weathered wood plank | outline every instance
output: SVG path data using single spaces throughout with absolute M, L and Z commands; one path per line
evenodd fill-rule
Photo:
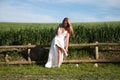
M 88 62 L 120 62 L 120 60 L 99 60 L 98 57 L 99 57 L 98 52 L 98 46 L 120 46 L 120 43 L 82 43 L 80 44 L 69 44 L 69 47 L 79 47 L 88 46 L 92 46 L 96 47 L 97 46 L 96 50 L 95 48 L 96 52 L 96 59 L 98 60 L 64 60 L 63 64 L 64 63 L 73 63 Z M 28 49 L 28 53 L 30 53 L 30 49 L 38 46 L 36 45 L 15 45 L 13 46 L 0 46 L 0 49 L 8 49 L 12 50 L 17 49 Z M 0 62 L 0 64 L 27 64 L 36 63 L 40 63 L 40 61 L 38 62 L 33 61 L 29 60 L 29 56 L 28 58 L 28 61 L 14 61 L 10 62 L 12 61 L 7 61 L 7 57 L 5 57 L 6 59 L 5 58 L 6 62 Z M 50 45 L 41 45 L 39 46 L 46 47 L 50 47 Z
M 98 43 L 99 46 L 120 46 L 120 43 Z
M 98 46 L 95 46 L 95 58 L 98 59 L 99 59 L 99 57 Z M 98 42 L 95 43 L 98 44 Z
M 120 46 L 120 43 L 83 43 L 79 44 L 69 44 L 69 47 L 76 47 L 89 46 L 98 46 L 96 45 L 101 46 Z M 0 46 L 0 49 L 8 49 L 21 48 L 33 48 L 37 46 L 38 45 L 15 45 L 11 46 Z M 50 47 L 50 45 L 41 45 L 39 46 L 46 47 Z
M 98 44 L 94 43 L 83 43 L 79 44 L 69 44 L 69 47 L 77 47 L 90 46 L 96 46 Z
M 101 59 L 95 60 L 97 59 L 93 60 L 64 60 L 63 64 L 64 63 L 77 63 L 86 62 L 95 63 L 99 62 L 97 63 L 101 63 L 108 62 L 106 63 L 111 62 L 120 62 L 120 60 L 113 60 Z
M 83 63 L 81 62 L 90 63 L 109 63 L 113 62 L 116 63 L 120 62 L 120 60 L 110 60 L 104 59 L 100 59 L 98 60 L 64 60 L 63 63 Z M 9 62 L 0 62 L 0 64 L 28 64 L 41 63 L 45 63 L 45 61 L 36 61 L 38 62 L 34 61 L 13 61 Z
M 16 45 L 12 46 L 0 46 L 0 49 L 8 49 L 21 48 L 32 48 L 37 46 L 35 45 Z

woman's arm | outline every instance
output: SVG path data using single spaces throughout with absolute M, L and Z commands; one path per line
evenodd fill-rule
M 66 38 L 65 42 L 66 40 L 65 50 L 68 51 L 69 40 L 70 34 L 68 33 L 67 33 Z

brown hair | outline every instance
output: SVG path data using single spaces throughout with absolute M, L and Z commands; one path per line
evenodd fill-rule
M 70 22 L 70 19 L 66 17 L 65 17 L 62 22 L 61 26 L 65 27 L 64 26 L 64 22 L 66 21 L 67 23 L 67 27 L 64 28 L 68 31 L 68 34 L 69 32 L 72 36 L 74 33 L 72 26 Z

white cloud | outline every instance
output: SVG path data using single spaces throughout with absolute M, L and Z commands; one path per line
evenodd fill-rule
M 83 4 L 89 4 L 94 5 L 92 4 L 100 6 L 104 5 L 105 7 L 105 5 L 108 6 L 114 7 L 112 6 L 116 7 L 120 7 L 119 4 L 120 6 L 120 0 L 29 0 L 33 2 L 37 2 L 50 3 L 63 3 L 68 4 L 72 3 Z
M 4 14 L 0 14 L 1 15 L 2 15 L 0 21 L 11 22 L 53 22 L 56 20 L 54 18 L 48 15 L 42 14 L 37 14 L 25 12 L 24 13 L 20 11 L 17 12 L 19 13 L 10 13 L 10 11 L 8 15 L 7 12 L 2 13 Z M 5 15 L 7 16 L 4 16 Z
M 106 21 L 120 21 L 120 16 L 108 15 L 109 16 L 105 16 L 104 19 Z
M 56 22 L 61 21 L 61 18 L 66 17 L 66 15 L 71 18 L 72 22 L 76 22 L 97 21 L 104 21 L 120 20 L 120 8 L 119 3 L 120 5 L 120 0 L 88 0 L 26 0 L 30 2 L 25 2 L 25 3 L 20 1 L 16 2 L 13 1 L 15 0 L 9 1 L 11 0 L 3 0 L 0 4 L 0 21 L 6 21 L 15 22 L 13 21 L 20 22 Z M 49 4 L 53 4 L 60 5 L 60 7 L 61 7 L 62 4 L 68 4 L 69 6 L 69 7 L 74 5 L 77 7 L 75 8 L 82 6 L 80 5 L 84 5 L 84 7 L 89 6 L 95 6 L 95 10 L 94 8 L 93 12 L 88 12 L 87 10 L 81 11 L 83 10 L 72 11 L 70 10 L 69 14 L 65 14 L 65 12 L 68 12 L 66 8 L 62 7 L 62 8 L 60 8 L 62 11 L 59 10 L 59 7 L 58 10 L 53 10 L 52 9 L 54 6 L 52 8 L 48 9 L 46 8 L 50 7 L 46 5 L 46 3 Z M 42 4 L 45 4 L 46 6 L 44 7 L 38 6 Z M 77 6 L 74 4 L 78 4 Z M 36 4 L 37 2 L 37 6 Z M 58 11 L 60 12 L 57 12 Z
M 80 13 L 73 12 L 69 15 L 71 15 L 72 20 L 76 20 L 71 22 L 92 22 L 99 21 L 98 17 L 97 19 L 96 16 L 89 14 L 80 12 Z
M 114 8 L 112 7 L 117 8 L 119 8 L 120 10 L 120 0 L 51 0 L 54 2 L 61 3 L 70 4 L 74 4 L 87 5 L 85 6 L 89 5 L 98 7 L 103 8 Z
M 43 13 L 45 12 L 39 13 L 38 11 L 38 13 L 32 9 L 34 7 L 29 4 L 25 3 L 23 4 L 18 5 L 4 4 L 0 6 L 0 12 L 1 10 L 0 15 L 0 21 L 2 22 L 6 21 L 4 22 L 53 22 L 58 20 L 53 19 L 55 18 L 51 16 L 48 14 Z

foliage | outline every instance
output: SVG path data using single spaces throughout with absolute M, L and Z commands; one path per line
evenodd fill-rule
M 81 63 L 80 65 L 79 63 L 77 67 L 76 64 L 64 64 L 60 67 L 62 68 L 53 68 L 49 69 L 44 67 L 45 66 L 32 64 L 30 65 L 1 65 L 0 68 L 0 79 L 3 80 L 20 80 L 18 79 L 27 80 L 52 80 L 50 79 L 55 80 L 119 80 L 120 78 L 120 69 L 119 64 L 109 64 L 111 63 L 103 64 L 98 64 L 98 67 L 95 67 L 94 64 L 90 63 Z
M 0 45 L 22 45 L 30 43 L 38 45 L 42 45 L 49 44 L 51 43 L 52 39 L 54 36 L 55 29 L 57 28 L 58 24 L 59 23 L 2 23 L 1 21 L 0 26 Z M 90 23 L 72 23 L 75 35 L 70 38 L 70 43 L 89 43 L 97 41 L 100 42 L 120 42 L 120 22 L 94 22 Z

